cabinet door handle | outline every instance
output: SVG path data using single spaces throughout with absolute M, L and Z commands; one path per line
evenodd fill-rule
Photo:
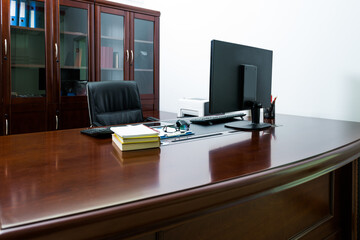
M 57 60 L 58 56 L 58 46 L 56 42 L 55 44 L 55 57 Z
M 129 50 L 126 50 L 126 62 L 130 61 L 129 60 Z
M 5 135 L 8 135 L 8 119 L 5 119 Z
M 8 56 L 7 55 L 7 39 L 4 39 L 4 49 L 5 47 L 4 51 L 5 55 L 4 53 L 5 56 L 4 57 Z
M 132 49 L 131 52 L 131 59 L 130 64 L 133 64 L 134 58 L 134 54 Z
M 58 130 L 59 123 L 59 119 L 57 114 L 55 117 L 56 123 L 56 130 Z

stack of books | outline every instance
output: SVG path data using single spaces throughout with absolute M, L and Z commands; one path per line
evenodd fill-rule
M 130 125 L 126 126 L 114 127 L 110 128 L 114 133 L 112 136 L 113 145 L 118 148 L 122 151 L 127 151 L 143 149 L 154 148 L 159 148 L 160 144 L 159 132 L 142 124 L 138 125 Z

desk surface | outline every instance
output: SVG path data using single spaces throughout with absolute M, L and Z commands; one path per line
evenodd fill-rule
M 6 136 L 0 137 L 1 158 L 0 163 L 0 213 L 2 230 L 10 230 L 40 224 L 49 221 L 61 221 L 68 218 L 86 216 L 110 211 L 114 207 L 126 206 L 135 203 L 140 205 L 164 197 L 210 186 L 215 186 L 232 180 L 243 181 L 251 185 L 252 177 L 261 174 L 272 174 L 283 169 L 299 168 L 299 164 L 306 164 L 313 160 L 312 166 L 334 167 L 338 164 L 346 164 L 336 160 L 339 155 L 355 158 L 360 151 L 360 123 L 291 116 L 285 115 L 277 115 L 277 127 L 259 132 L 235 132 L 218 136 L 172 144 L 155 149 L 131 152 L 119 156 L 115 153 L 110 139 L 96 139 L 80 134 L 79 129 Z M 119 158 L 125 158 L 124 163 Z

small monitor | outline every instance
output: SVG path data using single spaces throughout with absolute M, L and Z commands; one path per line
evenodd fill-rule
M 225 113 L 234 111 L 251 110 L 252 116 L 252 122 L 238 121 L 226 124 L 225 126 L 239 129 L 248 130 L 264 129 L 272 125 L 265 123 L 260 123 L 260 109 L 263 107 L 270 107 L 271 103 L 272 62 L 272 51 L 243 45 L 219 41 L 217 40 L 212 40 L 211 45 L 210 87 L 210 97 L 209 99 L 210 113 L 213 114 Z

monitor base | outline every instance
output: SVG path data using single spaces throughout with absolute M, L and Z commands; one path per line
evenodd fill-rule
M 239 122 L 234 122 L 225 124 L 225 127 L 231 128 L 239 130 L 262 130 L 271 127 L 271 124 L 267 123 L 246 123 L 243 121 L 237 121 Z

